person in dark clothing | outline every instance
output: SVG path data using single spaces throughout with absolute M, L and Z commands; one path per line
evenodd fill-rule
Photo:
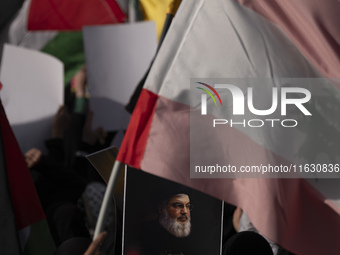
M 231 237 L 225 245 L 223 250 L 223 255 L 242 255 L 246 254 L 259 255 L 273 255 L 273 252 L 269 244 L 265 238 L 259 234 L 255 232 L 249 231 L 243 231 L 238 233 Z
M 72 102 L 66 100 L 67 105 L 61 106 L 55 115 L 52 124 L 51 138 L 46 140 L 45 144 L 48 152 L 44 156 L 40 150 L 33 148 L 25 154 L 26 162 L 31 171 L 40 200 L 45 212 L 50 228 L 52 235 L 57 246 L 72 237 L 82 237 L 89 238 L 90 236 L 85 220 L 85 214 L 78 205 L 82 195 L 87 185 L 93 181 L 98 181 L 92 176 L 98 176 L 97 172 L 84 157 L 78 161 L 76 153 L 78 150 L 85 151 L 85 146 L 88 154 L 98 149 L 96 146 L 100 137 L 98 132 L 91 129 L 92 113 L 88 111 L 88 101 L 86 97 L 86 87 L 85 70 L 83 67 L 75 76 L 73 82 L 73 87 L 74 93 L 68 97 Z M 87 174 L 87 171 L 94 173 L 91 175 Z M 100 134 L 103 134 L 103 130 L 100 130 Z M 89 166 L 88 170 L 85 166 Z
M 64 135 L 70 123 L 70 115 L 65 106 L 61 106 L 58 110 L 54 118 L 52 125 L 52 135 L 50 139 L 45 142 L 48 152 L 45 156 L 38 149 L 34 148 L 28 151 L 25 155 L 26 162 L 31 171 L 39 198 L 46 215 L 50 230 L 56 245 L 58 246 L 69 238 L 76 237 L 90 237 L 84 221 L 84 216 L 77 206 L 78 199 L 80 198 L 86 186 L 86 182 L 83 177 L 79 175 L 69 167 L 68 168 L 65 164 Z

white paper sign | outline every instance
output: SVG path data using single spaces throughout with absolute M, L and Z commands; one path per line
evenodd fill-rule
M 63 65 L 61 61 L 47 54 L 6 44 L 3 51 L 0 79 L 4 87 L 0 92 L 0 96 L 7 115 L 8 119 L 18 141 L 21 149 L 23 153 L 33 147 L 46 151 L 43 142 L 51 136 L 52 119 L 57 111 L 59 106 L 63 104 L 64 87 L 63 86 Z
M 124 109 L 137 85 L 144 75 L 148 68 L 155 54 L 157 46 L 157 40 L 155 23 L 152 21 L 135 23 L 95 26 L 84 27 L 83 32 L 86 60 L 89 90 L 91 98 L 90 101 L 90 108 L 94 112 L 93 125 L 94 128 L 101 126 L 107 130 L 115 130 L 126 129 L 130 116 Z

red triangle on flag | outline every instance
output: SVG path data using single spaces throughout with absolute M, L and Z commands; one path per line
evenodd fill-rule
M 28 30 L 81 30 L 83 26 L 88 25 L 110 24 L 121 23 L 125 21 L 126 16 L 115 0 L 75 0 L 71 1 L 67 0 L 32 0 L 29 12 L 28 26 Z
M 30 173 L 26 163 L 7 118 L 3 107 L 0 100 L 0 119 L 1 133 L 5 154 L 5 162 L 7 170 L 7 173 L 10 190 L 11 198 L 16 219 L 17 226 L 19 230 L 46 218 L 37 193 Z

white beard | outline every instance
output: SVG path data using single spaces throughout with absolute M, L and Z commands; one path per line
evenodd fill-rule
M 177 219 L 174 219 L 169 216 L 165 209 L 163 209 L 163 211 L 161 215 L 160 214 L 159 222 L 166 230 L 175 236 L 178 237 L 183 238 L 181 237 L 186 237 L 190 234 L 191 228 L 190 216 L 188 216 L 188 220 L 186 223 L 182 224 L 178 222 L 177 223 Z

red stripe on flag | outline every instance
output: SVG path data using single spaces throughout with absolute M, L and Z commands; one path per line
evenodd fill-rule
M 42 208 L 29 171 L 27 167 L 22 153 L 7 119 L 4 109 L 0 100 L 0 122 L 3 141 L 3 145 L 5 149 L 6 165 L 10 188 L 13 207 L 15 213 L 17 225 L 19 230 L 45 218 L 44 212 Z
M 126 163 L 138 169 L 140 168 L 141 161 L 144 155 L 144 152 L 148 138 L 151 125 L 157 102 L 158 95 L 150 91 L 143 89 L 140 96 L 135 109 L 133 113 L 126 133 L 118 155 L 117 160 L 121 162 Z
M 67 0 L 32 0 L 29 11 L 28 26 L 28 30 L 81 30 L 83 26 L 88 25 L 114 24 L 124 22 L 126 18 L 125 15 L 117 3 L 113 0 L 101 1 L 103 0 L 75 0 L 71 1 Z
M 105 2 L 107 3 L 110 8 L 111 8 L 112 12 L 111 12 L 113 17 L 117 23 L 121 23 L 125 21 L 126 17 L 124 13 L 121 9 L 119 5 L 117 4 L 115 0 L 106 0 Z

